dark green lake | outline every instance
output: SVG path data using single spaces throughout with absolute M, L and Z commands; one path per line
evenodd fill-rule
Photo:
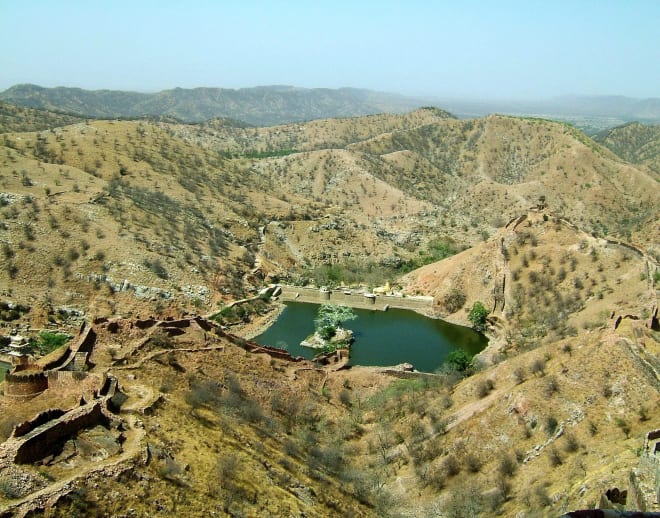
M 412 364 L 417 371 L 433 372 L 442 365 L 450 352 L 456 349 L 462 349 L 471 354 L 476 354 L 485 348 L 487 341 L 485 337 L 469 328 L 452 324 L 441 320 L 427 318 L 412 311 L 391 309 L 385 312 L 372 310 L 354 309 L 358 318 L 344 324 L 347 328 L 353 330 L 355 339 L 351 348 L 350 365 L 389 366 L 406 362 Z M 253 339 L 257 343 L 286 349 L 293 355 L 311 358 L 319 351 L 300 346 L 300 342 L 314 331 L 314 322 L 319 305 L 299 302 L 288 302 L 284 310 L 275 323 L 262 334 Z

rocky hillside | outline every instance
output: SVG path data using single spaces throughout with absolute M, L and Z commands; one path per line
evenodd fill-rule
M 136 308 L 157 306 L 159 311 L 184 311 L 192 305 L 207 308 L 261 286 L 267 276 L 275 275 L 295 281 L 384 283 L 415 267 L 484 241 L 513 219 L 539 203 L 592 236 L 631 240 L 645 252 L 658 258 L 658 181 L 647 173 L 625 163 L 568 126 L 548 122 L 495 116 L 473 121 L 456 121 L 440 110 L 426 109 L 406 114 L 328 120 L 266 128 L 241 128 L 231 124 L 184 125 L 149 121 L 92 121 L 39 132 L 5 134 L 0 141 L 3 267 L 0 278 L 7 289 L 29 306 L 76 305 L 99 314 L 114 312 L 117 296 L 134 300 Z
M 630 315 L 648 321 L 657 306 L 656 288 L 660 279 L 660 268 L 656 259 L 624 243 L 595 238 L 546 210 L 535 210 L 513 220 L 488 240 L 443 261 L 427 265 L 412 272 L 401 280 L 410 294 L 432 295 L 437 303 L 437 314 L 468 326 L 468 311 L 476 300 L 483 302 L 489 311 L 491 324 L 497 328 L 501 341 L 491 352 L 513 354 L 542 343 L 555 343 L 559 340 L 578 335 L 581 331 L 606 327 L 613 314 Z
M 660 125 L 646 125 L 635 122 L 602 132 L 595 136 L 595 140 L 612 151 L 627 162 L 645 165 L 660 175 Z
M 384 112 L 404 112 L 423 105 L 421 101 L 397 95 L 350 88 L 332 89 L 309 89 L 286 86 L 267 86 L 238 89 L 206 88 L 185 89 L 179 88 L 153 93 L 101 90 L 92 91 L 67 87 L 48 88 L 27 84 L 14 86 L 0 93 L 0 100 L 21 106 L 75 114 L 97 118 L 132 118 L 146 116 L 171 116 L 187 122 L 197 122 L 219 117 L 228 117 L 242 120 L 254 125 L 267 125 L 332 117 L 342 117 Z
M 26 430 L 58 420 L 72 423 L 56 432 L 58 440 L 28 450 L 20 433 L 0 446 L 0 513 L 51 516 L 131 514 L 144 517 L 156 512 L 193 516 L 214 512 L 221 515 L 396 516 L 557 516 L 571 509 L 592 508 L 611 490 L 628 490 L 632 509 L 642 493 L 629 483 L 631 472 L 642 485 L 653 484 L 652 474 L 644 466 L 649 453 L 642 449 L 646 433 L 660 426 L 657 359 L 660 341 L 643 323 L 627 318 L 614 331 L 612 322 L 549 344 L 538 344 L 510 355 L 501 354 L 496 366 L 480 366 L 469 374 L 449 370 L 438 375 L 404 374 L 360 367 L 335 371 L 333 365 L 291 360 L 283 351 L 269 351 L 227 334 L 203 319 L 168 321 L 113 319 L 96 323 L 87 369 L 67 383 L 54 384 L 26 404 L 18 405 L 10 398 L 0 399 L 0 431 L 4 439 L 18 422 Z M 122 394 L 105 403 L 102 388 L 106 372 L 116 378 Z M 75 423 L 71 417 L 95 404 L 107 406 L 104 415 Z M 641 501 L 648 510 L 657 510 L 652 498 Z M 25 454 L 16 462 L 15 450 Z M 80 407 L 80 393 L 87 397 Z
M 26 108 L 3 102 L 0 102 L 0 133 L 40 131 L 72 124 L 84 121 L 81 117 L 63 114 L 42 110 L 37 110 Z

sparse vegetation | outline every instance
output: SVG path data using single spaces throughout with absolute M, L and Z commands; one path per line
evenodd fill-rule
M 0 317 L 11 326 L 58 327 L 75 334 L 81 320 L 60 315 L 58 307 L 83 307 L 86 318 L 134 314 L 146 322 L 149 316 L 175 319 L 217 307 L 218 332 L 184 328 L 146 335 L 137 325 L 100 335 L 102 348 L 93 354 L 89 384 L 111 364 L 132 403 L 159 398 L 139 419 L 145 424 L 140 434 L 124 433 L 123 441 L 145 433 L 151 461 L 115 478 L 91 475 L 87 491 L 63 496 L 53 514 L 125 515 L 128 511 L 191 514 L 199 511 L 230 515 L 394 515 L 407 513 L 411 497 L 432 514 L 476 516 L 553 513 L 598 499 L 591 484 L 578 494 L 581 477 L 615 458 L 623 466 L 656 407 L 646 376 L 628 376 L 637 366 L 624 344 L 644 343 L 645 354 L 654 354 L 657 333 L 626 317 L 614 332 L 609 312 L 649 319 L 648 296 L 659 275 L 634 249 L 654 257 L 657 196 L 647 175 L 601 153 L 596 161 L 571 129 L 549 122 L 498 117 L 446 123 L 431 112 L 258 128 L 217 120 L 191 127 L 168 121 L 95 121 L 18 139 L 16 134 L 0 135 L 0 237 L 2 258 Z M 400 373 L 401 379 L 356 366 L 342 370 L 248 352 L 252 344 L 239 337 L 259 326 L 276 301 L 255 295 L 268 282 L 375 288 L 389 282 L 395 292 L 435 296 L 432 312 L 492 333 L 499 347 L 480 356 L 478 363 L 461 348 L 451 353 L 444 368 L 432 375 Z M 540 179 L 549 191 L 547 207 L 539 212 L 526 210 L 541 200 L 520 188 Z M 14 425 L 33 416 L 0 407 L 0 435 L 7 436 Z M 625 193 L 606 187 L 618 178 L 630 178 Z M 81 396 L 72 392 L 56 405 L 77 407 Z M 484 176 L 493 189 L 473 188 Z M 624 247 L 591 236 L 625 240 Z M 604 439 L 581 446 L 590 433 Z M 83 433 L 75 452 L 89 448 Z M 612 376 L 593 385 L 601 369 Z M 39 467 L 60 477 L 55 465 Z M 450 257 L 471 245 L 478 245 L 458 257 Z M 549 467 L 540 480 L 535 470 Z M 394 486 L 399 499 L 387 496 Z

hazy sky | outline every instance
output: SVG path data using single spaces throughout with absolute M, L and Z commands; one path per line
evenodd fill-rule
M 461 0 L 351 1 L 293 0 L 178 1 L 104 0 L 0 0 L 0 90 L 17 83 L 151 91 L 175 87 L 212 86 L 234 88 L 273 84 L 287 84 L 305 87 L 358 87 L 409 94 L 480 98 L 540 98 L 566 94 L 612 94 L 636 97 L 660 97 L 660 0 Z

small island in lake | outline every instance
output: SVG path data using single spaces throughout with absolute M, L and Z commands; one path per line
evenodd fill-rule
M 346 306 L 327 304 L 323 304 L 319 308 L 315 322 L 315 332 L 303 340 L 300 345 L 306 347 L 318 349 L 328 352 L 344 348 L 349 348 L 354 339 L 352 330 L 343 328 L 342 324 L 346 321 L 355 319 L 357 316 L 352 309 Z

